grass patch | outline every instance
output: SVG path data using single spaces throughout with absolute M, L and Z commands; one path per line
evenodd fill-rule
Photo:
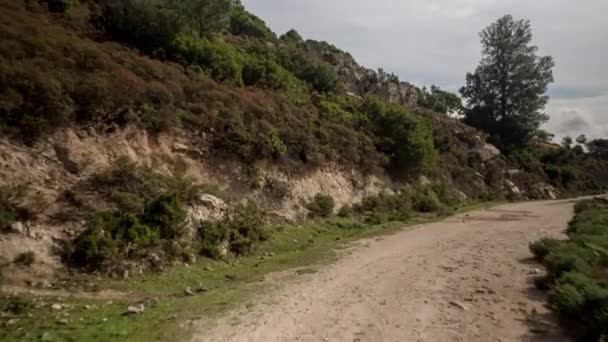
M 550 306 L 581 341 L 599 341 L 608 338 L 608 200 L 597 198 L 580 202 L 575 207 L 575 218 L 570 222 L 567 232 L 569 239 L 565 240 L 545 239 L 540 240 L 530 245 L 531 250 L 537 259 L 545 265 L 548 271 L 548 277 L 542 282 L 542 286 L 548 289 L 548 299 Z

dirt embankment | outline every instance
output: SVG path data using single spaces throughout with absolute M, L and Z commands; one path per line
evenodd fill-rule
M 546 201 L 508 204 L 455 216 L 440 222 L 417 226 L 388 237 L 363 242 L 337 262 L 315 274 L 300 277 L 252 308 L 237 310 L 210 326 L 208 322 L 199 323 L 200 333 L 194 337 L 195 341 L 467 341 L 564 341 L 543 303 L 542 293 L 534 288 L 533 279 L 543 273 L 529 258 L 528 243 L 544 236 L 559 236 L 571 218 L 573 201 Z

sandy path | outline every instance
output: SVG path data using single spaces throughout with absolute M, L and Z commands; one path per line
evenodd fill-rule
M 528 243 L 546 235 L 559 236 L 572 216 L 573 201 L 545 201 L 509 204 L 450 217 L 440 222 L 422 225 L 379 239 L 364 241 L 349 254 L 317 273 L 297 277 L 252 308 L 237 310 L 220 320 L 211 328 L 205 324 L 200 325 L 195 341 L 281 342 L 296 341 L 434 341 L 564 341 L 549 323 L 547 311 L 543 306 L 542 296 L 531 283 L 539 267 L 529 261 Z

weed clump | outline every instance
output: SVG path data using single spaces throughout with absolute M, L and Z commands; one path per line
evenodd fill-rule
M 164 195 L 149 203 L 143 214 L 103 212 L 97 213 L 89 220 L 86 230 L 74 240 L 69 249 L 67 257 L 74 265 L 88 269 L 97 269 L 125 259 L 134 259 L 143 257 L 149 249 L 160 246 L 162 242 L 177 238 L 180 233 L 180 226 L 185 214 L 183 204 L 177 195 Z
M 27 251 L 19 254 L 14 258 L 13 262 L 16 264 L 24 266 L 29 266 L 33 265 L 36 261 L 36 256 L 35 252 L 31 251 Z
M 32 301 L 29 297 L 19 296 L 2 296 L 0 299 L 0 311 L 9 313 L 16 316 L 23 315 L 27 313 L 33 309 L 34 305 Z
M 257 244 L 268 239 L 269 235 L 268 231 L 264 226 L 264 212 L 253 202 L 249 201 L 245 203 L 237 205 L 229 218 L 221 222 L 202 222 L 199 230 L 201 241 L 201 250 L 202 254 L 214 259 L 226 256 L 231 253 L 238 256 L 250 253 Z
M 358 204 L 353 206 L 353 211 L 364 218 L 364 221 L 371 224 L 376 224 L 384 222 L 397 221 L 405 221 L 410 217 L 412 210 L 411 203 L 411 199 L 408 193 L 404 192 L 393 194 L 383 192 L 376 195 L 367 196 Z
M 14 222 L 17 218 L 17 211 L 9 199 L 8 191 L 4 189 L 0 188 L 0 232 L 9 229 L 12 222 Z
M 554 239 L 548 238 L 544 238 L 530 244 L 529 246 L 530 250 L 533 254 L 536 260 L 540 261 L 544 260 L 547 255 L 553 250 L 557 248 L 562 241 Z
M 326 218 L 332 215 L 335 205 L 334 199 L 329 195 L 319 193 L 308 203 L 307 203 L 305 207 L 309 212 L 309 217 L 314 218 Z
M 412 202 L 412 206 L 415 211 L 423 213 L 428 213 L 437 212 L 441 210 L 443 206 L 436 193 L 430 188 L 426 188 L 415 192 L 412 196 L 413 196 Z

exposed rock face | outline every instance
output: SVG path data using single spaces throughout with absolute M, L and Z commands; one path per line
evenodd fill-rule
M 404 105 L 411 108 L 417 106 L 418 99 L 419 95 L 416 87 L 406 82 L 401 82 L 393 75 L 386 75 L 361 66 L 357 63 L 351 55 L 325 42 L 307 41 L 306 46 L 307 51 L 331 65 L 338 76 L 352 94 L 362 97 L 368 95 L 374 95 L 382 98 L 392 103 Z

